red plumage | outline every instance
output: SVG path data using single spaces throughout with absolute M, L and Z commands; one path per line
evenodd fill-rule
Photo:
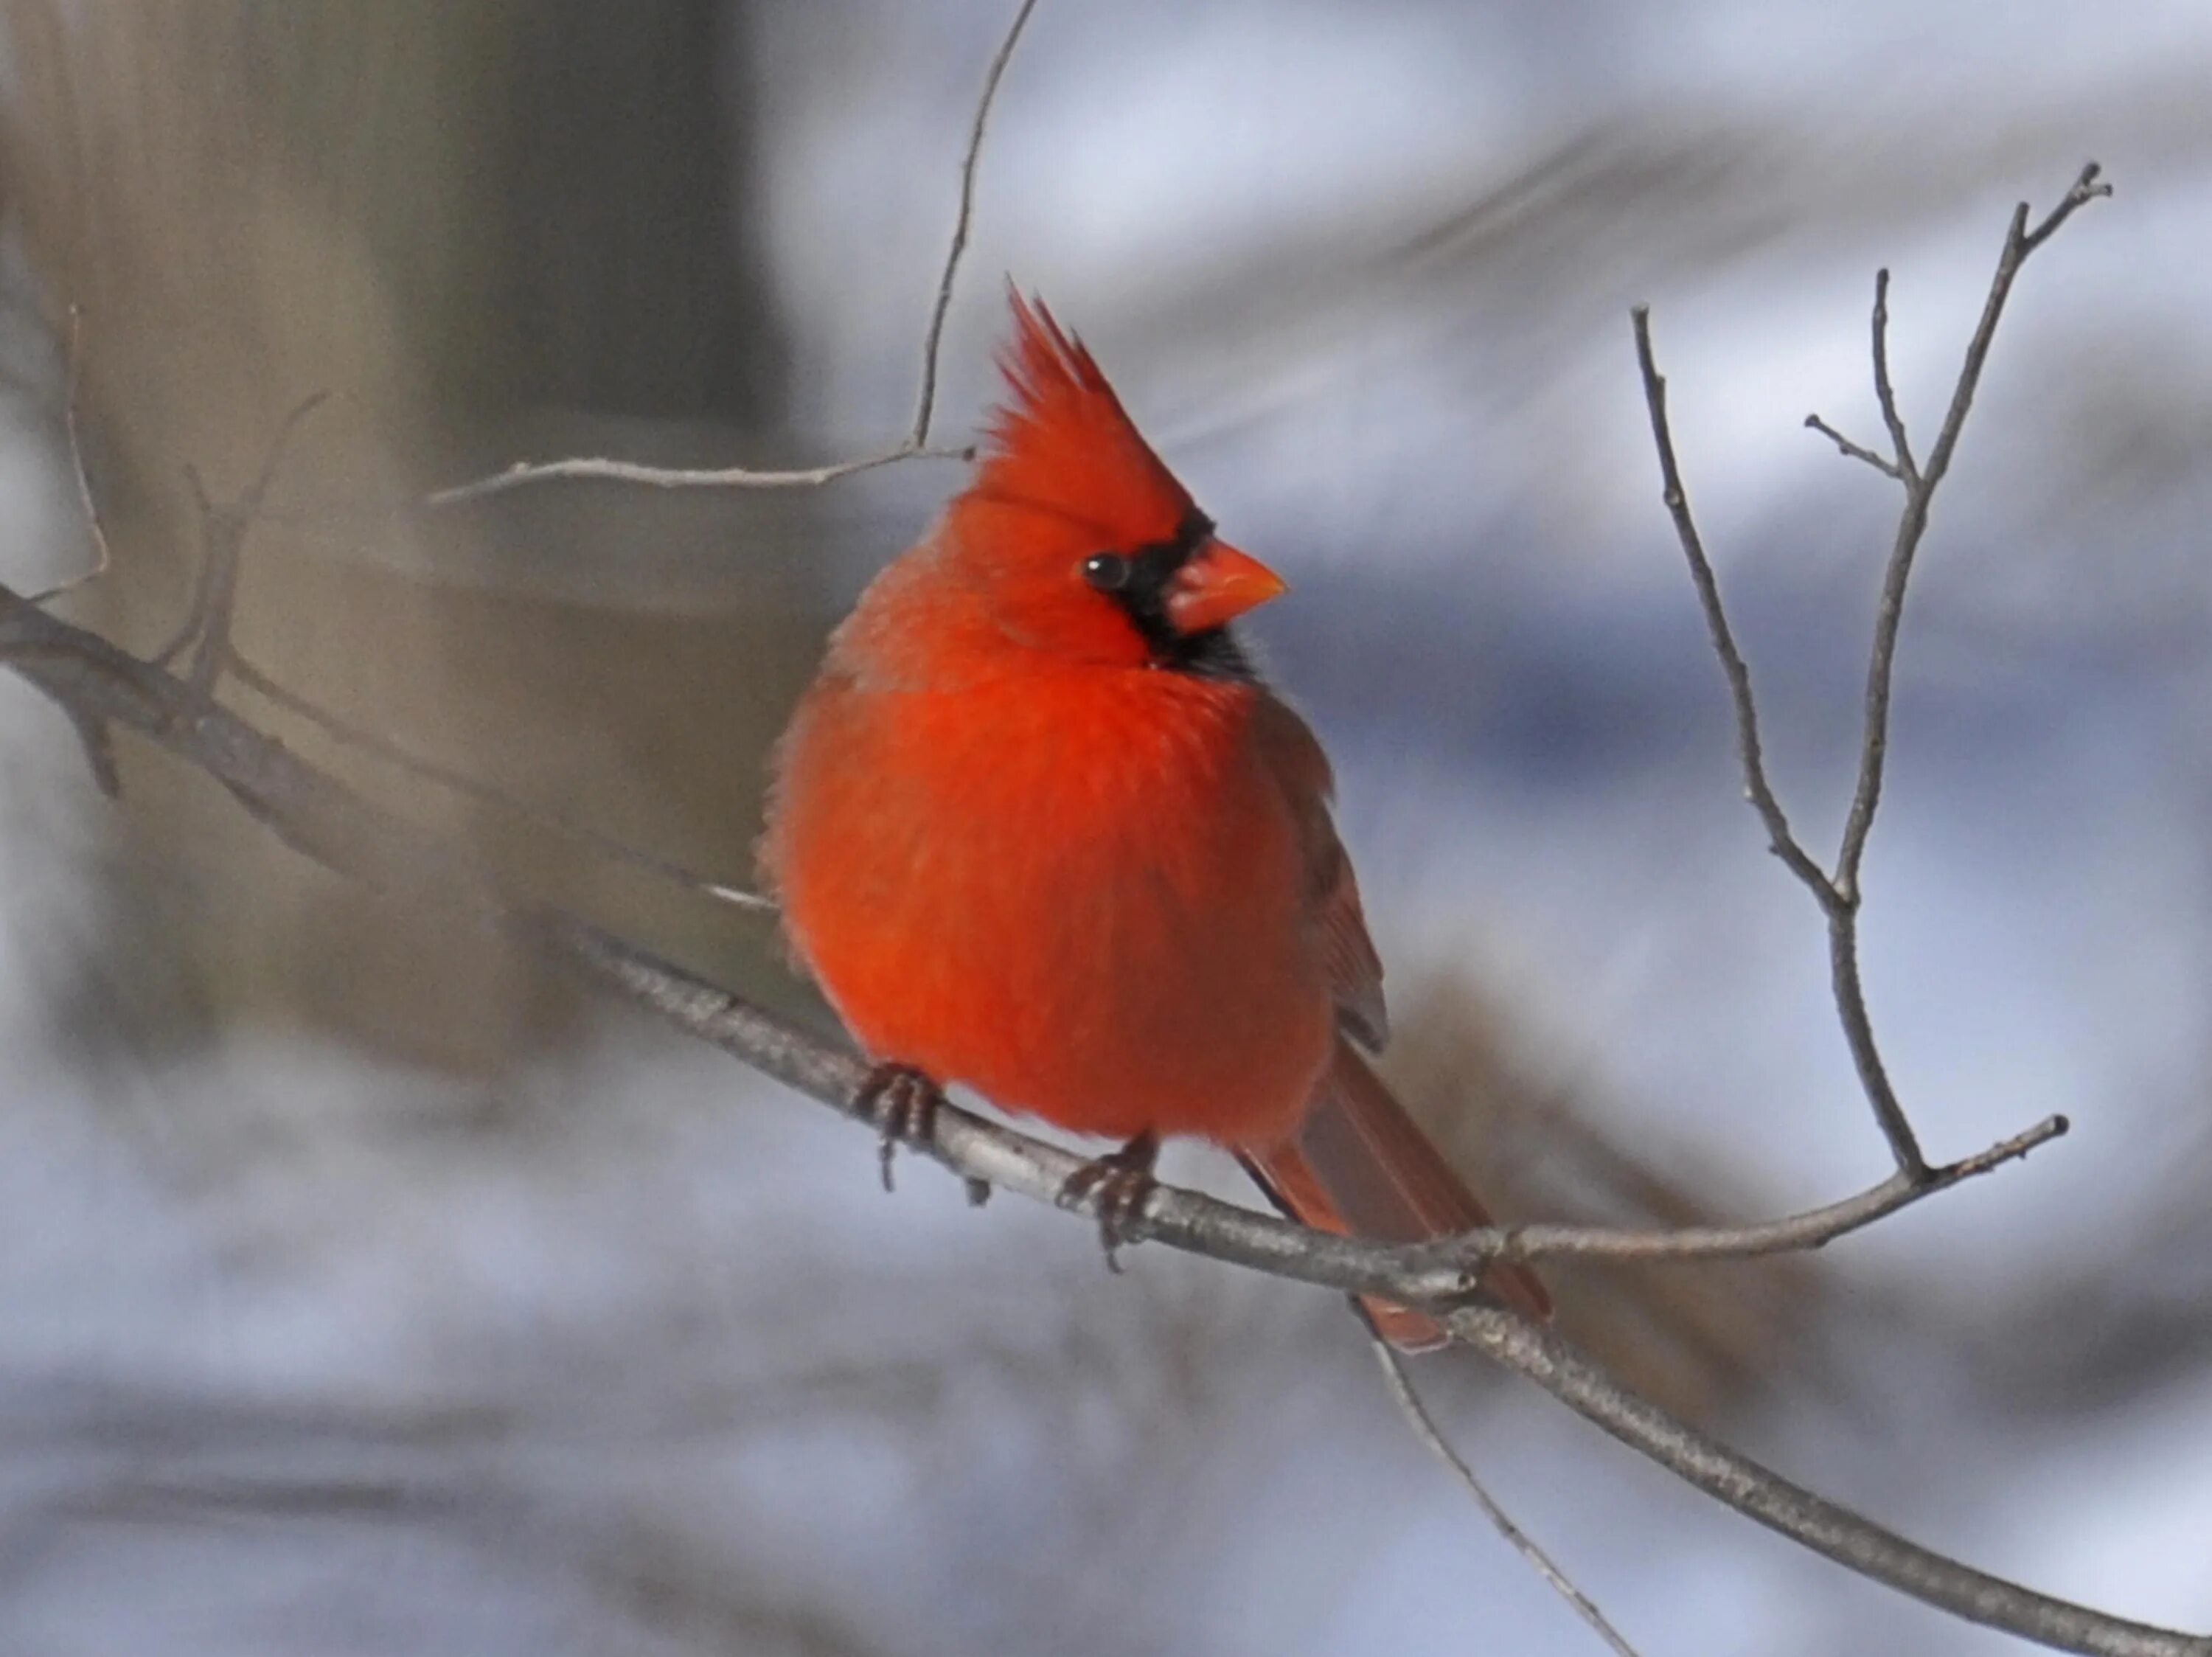
M 1329 818 L 1330 767 L 1310 731 L 1252 674 L 1226 629 L 1232 618 L 1283 589 L 1271 572 L 1224 543 L 1136 429 L 1087 350 L 1017 295 L 1012 345 L 1001 361 L 1011 391 L 972 481 L 928 537 L 881 573 L 842 627 L 780 747 L 763 860 L 792 941 L 866 1051 L 1083 1134 L 1200 1136 L 1237 1149 L 1279 1206 L 1310 1222 L 1407 1241 L 1481 1224 L 1481 1209 L 1346 1043 L 1383 1039 L 1381 967 L 1366 933 L 1352 873 Z M 1370 1307 L 1401 1344 L 1431 1344 L 1434 1323 L 1399 1307 Z M 1548 1305 L 1534 1278 L 1517 1269 L 1492 1274 L 1496 1290 L 1540 1315 Z

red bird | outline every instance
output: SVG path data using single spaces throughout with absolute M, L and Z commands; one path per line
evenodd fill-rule
M 1330 819 L 1331 767 L 1307 725 L 1262 683 L 1228 624 L 1285 588 L 1262 564 L 1229 545 L 1138 432 L 1087 350 L 1016 293 L 1013 342 L 1001 360 L 1012 397 L 994 420 L 977 472 L 930 535 L 880 573 L 841 627 L 780 746 L 762 861 L 793 946 L 873 1061 L 888 1132 L 925 1136 L 938 1086 L 957 1082 L 1067 1130 L 1128 1142 L 1071 1181 L 1070 1197 L 1098 1190 L 1108 1239 L 1142 1198 L 1162 1136 L 1194 1135 L 1231 1148 L 1277 1207 L 1308 1224 L 1399 1241 L 1449 1234 L 1487 1222 L 1485 1211 L 1358 1054 L 1387 1038 L 1381 966 L 1366 931 L 1352 870 Z M 1401 1346 L 1438 1344 L 1440 1326 L 1410 1308 L 1369 1301 L 1369 1315 Z M 1516 1266 L 1493 1270 L 1486 1286 L 1527 1313 L 1547 1315 L 1549 1299 L 1532 1275 Z

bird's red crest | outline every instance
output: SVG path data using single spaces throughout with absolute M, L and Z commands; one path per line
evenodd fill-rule
M 970 495 L 1051 511 L 1096 528 L 1105 544 L 1134 545 L 1174 535 L 1192 509 L 1191 498 L 1139 433 L 1095 360 L 1080 341 L 1063 331 L 1041 302 L 1032 302 L 1010 289 L 1014 333 L 999 361 L 1011 394 L 989 423 L 986 451 Z

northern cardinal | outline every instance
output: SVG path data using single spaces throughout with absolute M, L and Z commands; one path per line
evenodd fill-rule
M 1484 1225 L 1486 1211 L 1359 1057 L 1387 1038 L 1381 966 L 1365 928 L 1353 871 L 1330 819 L 1331 767 L 1312 732 L 1261 680 L 1229 624 L 1285 589 L 1267 566 L 1227 544 L 1136 429 L 1087 349 L 1017 292 L 1002 368 L 1012 395 L 993 420 L 975 475 L 929 535 L 881 572 L 841 626 L 779 746 L 762 862 L 791 943 L 871 1059 L 887 1106 L 927 1105 L 953 1081 L 1065 1129 L 1128 1142 L 1071 1181 L 1070 1197 L 1097 1185 L 1108 1232 L 1142 1199 L 1162 1136 L 1194 1135 L 1231 1148 L 1278 1208 L 1310 1226 L 1406 1242 Z M 1442 1327 L 1413 1309 L 1370 1301 L 1365 1310 L 1393 1343 L 1412 1349 L 1442 1343 Z M 1531 1273 L 1513 1265 L 1492 1270 L 1485 1287 L 1528 1313 L 1547 1316 L 1549 1299 Z M 888 1132 L 927 1136 L 927 1112 L 885 1109 Z

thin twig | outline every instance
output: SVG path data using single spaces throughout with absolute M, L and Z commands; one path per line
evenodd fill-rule
M 92 490 L 84 460 L 79 425 L 78 402 L 81 381 L 81 307 L 72 304 L 68 308 L 69 330 L 64 411 L 64 434 L 78 499 L 96 554 L 92 568 L 41 591 L 26 596 L 25 602 L 42 606 L 103 578 L 113 565 L 112 549 Z
M 1655 1230 L 1540 1224 L 1494 1227 L 1408 1249 L 1409 1258 L 1449 1257 L 1472 1277 L 1483 1266 L 1498 1259 L 1526 1261 L 1543 1258 L 1574 1258 L 1669 1263 L 1747 1258 L 1814 1251 L 1967 1179 L 1984 1175 L 2068 1133 L 2071 1123 L 2063 1115 L 2052 1115 L 2013 1137 L 1917 1177 L 1900 1171 L 1856 1196 L 1782 1219 L 1732 1227 L 1686 1227 Z
M 1663 501 L 1672 516 L 1714 644 L 1727 678 L 1734 705 L 1747 796 L 1767 828 L 1771 849 L 1826 908 L 1837 897 L 1825 874 L 1796 838 L 1765 773 L 1756 706 L 1747 665 L 1738 648 L 1719 593 L 1717 577 L 1694 521 L 1677 461 L 1667 412 L 1665 381 L 1656 366 L 1650 339 L 1649 307 L 1638 304 L 1631 314 L 1651 428 L 1662 471 Z
M 972 460 L 973 448 L 921 448 L 908 442 L 881 454 L 812 468 L 789 470 L 757 470 L 740 466 L 707 470 L 659 467 L 604 457 L 576 457 L 543 463 L 519 462 L 501 472 L 432 493 L 425 500 L 433 508 L 450 507 L 501 494 L 516 488 L 556 479 L 608 481 L 664 489 L 735 488 L 767 490 L 817 488 L 861 472 L 913 460 Z
M 773 913 L 776 906 L 767 899 L 748 890 L 714 880 L 420 754 L 345 719 L 272 679 L 234 649 L 228 657 L 227 672 L 264 699 L 312 725 L 339 744 L 363 752 L 435 785 L 496 808 L 586 847 L 610 861 L 629 865 L 712 900 L 750 911 Z
M 1634 1648 L 1613 1626 L 1596 1605 L 1515 1521 L 1447 1440 L 1421 1400 L 1401 1356 L 1381 1336 L 1370 1330 L 1370 1342 L 1393 1398 L 1408 1427 L 1428 1450 L 1450 1471 L 1474 1499 L 1498 1533 L 1619 1657 L 1640 1657 Z
M 1966 1619 L 2053 1648 L 2104 1657 L 2212 1657 L 2212 1639 L 2113 1617 L 1976 1569 L 1891 1532 L 1751 1461 L 1626 1389 L 1555 1335 L 1500 1309 L 1470 1306 L 1449 1316 L 1452 1333 L 1529 1380 L 1621 1441 L 1731 1508 L 1854 1571 Z
M 1870 353 L 1878 406 L 1892 442 L 1893 471 L 1899 481 L 1917 479 L 1919 475 L 1895 393 L 1889 363 L 1887 300 L 1890 272 L 1886 267 L 1876 271 L 1874 301 L 1870 315 Z
M 234 503 L 214 503 L 196 469 L 187 465 L 184 472 L 197 504 L 202 528 L 202 560 L 188 613 L 179 631 L 153 655 L 154 662 L 165 666 L 188 646 L 193 647 L 186 679 L 201 698 L 210 696 L 231 654 L 230 641 L 242 555 L 247 534 L 257 521 L 289 442 L 307 417 L 327 399 L 328 392 L 318 391 L 298 402 L 281 422 L 253 483 Z
M 1023 0 L 988 68 L 962 160 L 958 206 L 936 286 L 924 343 L 915 417 L 908 436 L 896 447 L 875 454 L 811 468 L 768 470 L 737 466 L 713 469 L 665 468 L 605 457 L 576 457 L 548 462 L 519 462 L 497 473 L 434 492 L 425 498 L 430 508 L 452 507 L 487 498 L 525 486 L 553 480 L 599 480 L 665 489 L 721 488 L 779 490 L 817 488 L 865 472 L 915 460 L 973 460 L 973 447 L 931 447 L 927 441 L 934 411 L 943 332 L 971 228 L 978 173 L 988 123 L 1001 81 L 1037 0 Z
M 1902 476 L 1894 462 L 1852 441 L 1832 426 L 1818 413 L 1806 416 L 1804 424 L 1830 439 L 1845 457 L 1863 462 L 1892 479 L 1899 479 Z
M 1967 346 L 1949 407 L 1925 468 L 1930 488 L 1947 472 L 1977 390 L 1995 332 L 2021 265 L 2082 207 L 2113 194 L 2112 185 L 2103 179 L 2099 163 L 2087 162 L 2064 197 L 2033 229 L 2027 228 L 2028 204 L 2019 203 L 1977 328 Z
M 942 337 L 954 289 L 958 267 L 966 247 L 972 221 L 975 188 L 988 121 L 1002 78 L 1037 0 L 1023 0 L 990 64 L 977 104 L 961 168 L 958 209 L 925 338 L 916 415 L 908 442 L 917 450 L 927 441 L 933 411 Z
M 872 1071 L 860 1057 L 556 907 L 507 898 L 467 854 L 375 807 L 170 674 L 32 606 L 0 585 L 0 661 L 71 713 L 129 728 L 210 775 L 290 848 L 402 901 L 504 929 L 626 1000 L 873 1129 L 866 1087 Z M 1859 1572 L 1967 1619 L 2100 1657 L 2212 1657 L 2212 1641 L 2120 1619 L 2013 1585 L 1943 1557 L 1815 1496 L 1702 1435 L 1618 1384 L 1557 1337 L 1504 1311 L 1472 1304 L 1447 1314 L 1455 1335 L 1538 1384 L 1636 1449 L 1731 1506 Z M 1431 1285 L 1413 1280 L 1392 1247 L 1319 1233 L 1176 1187 L 1160 1186 L 1127 1221 L 1129 1235 L 1333 1289 L 1420 1302 Z M 949 1104 L 938 1111 L 932 1154 L 962 1177 L 1055 1204 L 1081 1156 Z

